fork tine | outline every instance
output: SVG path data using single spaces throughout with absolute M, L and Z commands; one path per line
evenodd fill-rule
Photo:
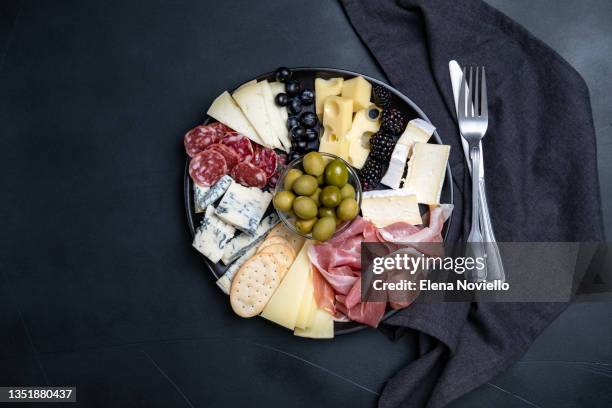
M 465 103 L 466 95 L 466 69 L 464 66 L 463 71 L 463 73 L 459 92 L 458 105 L 458 119 L 464 118 L 466 115 L 466 101 Z
M 480 116 L 479 99 L 479 67 L 477 66 L 475 70 L 474 93 L 474 99 L 475 97 L 474 106 L 474 115 L 476 116 Z
M 481 114 L 484 118 L 488 118 L 487 92 L 486 83 L 485 72 L 485 68 L 483 65 L 482 69 L 481 88 Z
M 467 100 L 468 116 L 473 118 L 474 114 L 474 106 L 472 102 L 472 93 L 474 92 L 473 83 L 473 70 L 471 66 L 470 66 L 468 83 L 467 86 Z

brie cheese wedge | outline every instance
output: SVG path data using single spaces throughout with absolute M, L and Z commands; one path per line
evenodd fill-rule
M 408 166 L 408 173 L 404 184 L 403 189 L 417 196 L 418 203 L 431 205 L 435 204 L 439 204 L 440 197 L 450 150 L 450 146 L 416 142 L 413 146 L 413 151 Z
M 363 193 L 361 209 L 363 217 L 373 223 L 376 227 L 381 228 L 397 222 L 405 222 L 414 225 L 418 225 L 422 224 L 422 219 L 420 213 L 416 195 L 404 190 L 378 190 L 376 191 L 368 191 Z

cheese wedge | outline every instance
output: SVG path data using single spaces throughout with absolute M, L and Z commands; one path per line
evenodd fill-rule
M 309 320 L 313 303 L 317 306 L 314 298 L 314 289 L 312 277 L 312 270 L 308 277 L 306 287 L 304 292 L 299 310 L 297 319 L 295 324 L 296 328 L 304 329 L 308 327 Z
M 380 111 L 372 105 L 370 106 L 357 112 L 354 116 L 350 130 L 345 137 L 348 145 L 347 157 L 341 156 L 346 160 L 354 167 L 360 169 L 363 167 L 369 153 L 369 138 L 380 129 Z M 373 114 L 378 114 L 374 117 L 370 116 L 370 109 L 374 109 Z
M 291 330 L 295 329 L 303 296 L 307 285 L 311 267 L 308 255 L 308 248 L 313 244 L 306 242 L 302 248 L 277 289 L 263 310 L 261 316 Z
M 277 141 L 287 153 L 291 148 L 291 143 L 288 136 L 288 131 L 286 126 L 286 122 L 281 116 L 281 114 L 277 108 L 271 88 L 268 82 L 264 80 L 258 83 L 259 90 L 263 99 L 266 110 L 266 113 L 276 136 Z
M 334 327 L 333 316 L 322 309 L 316 309 L 312 326 L 305 329 L 296 328 L 294 332 L 295 336 L 317 339 L 329 339 L 334 337 Z
M 385 227 L 396 222 L 405 222 L 414 225 L 418 225 L 422 224 L 422 219 L 420 213 L 416 195 L 404 190 L 380 190 L 376 191 L 363 192 L 361 209 L 363 217 L 373 223 L 376 227 L 380 228 Z
M 355 112 L 366 108 L 370 105 L 370 101 L 372 86 L 368 81 L 361 76 L 359 76 L 348 80 L 344 80 L 342 87 L 342 96 L 353 100 L 353 109 Z
M 337 96 L 329 96 L 325 101 L 323 109 L 324 112 L 323 117 L 323 124 L 326 129 L 329 128 L 332 133 L 339 137 L 344 137 L 350 130 L 352 123 L 353 101 L 352 99 L 345 98 Z
M 236 131 L 246 136 L 255 143 L 264 144 L 260 136 L 231 96 L 226 90 L 214 100 L 207 112 L 208 115 Z
M 315 102 L 316 112 L 320 120 L 323 115 L 323 106 L 325 101 L 327 97 L 331 96 L 340 95 L 344 79 L 340 77 L 336 78 L 333 78 L 326 80 L 322 78 L 315 78 L 315 90 L 316 100 Z
M 412 153 L 408 166 L 408 171 L 405 183 L 403 189 L 411 193 L 416 195 L 418 203 L 431 205 L 439 203 L 443 183 L 450 150 L 450 146 L 416 142 L 413 146 Z
M 264 100 L 257 82 L 244 85 L 235 91 L 232 95 L 234 99 L 249 121 L 253 126 L 259 135 L 264 145 L 273 148 L 282 148 L 268 116 Z
M 387 171 L 381 181 L 381 183 L 393 189 L 399 189 L 405 170 L 407 160 L 411 152 L 413 144 L 417 142 L 426 143 L 431 137 L 435 129 L 431 124 L 419 118 L 409 122 L 405 130 L 394 147 Z

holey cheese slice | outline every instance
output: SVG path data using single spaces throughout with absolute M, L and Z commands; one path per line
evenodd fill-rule
M 226 91 L 214 100 L 207 112 L 208 115 L 236 131 L 246 136 L 255 143 L 262 144 L 262 140 L 258 134 L 229 93 Z
M 409 122 L 405 130 L 399 139 L 393 151 L 387 171 L 381 181 L 381 183 L 393 189 L 399 189 L 403 177 L 407 159 L 410 155 L 413 146 L 415 142 L 427 143 L 436 128 L 422 119 L 414 119 Z
M 302 248 L 274 294 L 269 301 L 261 314 L 261 316 L 280 325 L 292 330 L 295 329 L 302 302 L 303 296 L 307 286 L 311 267 L 307 252 L 311 244 L 310 242 L 306 242 Z
M 405 222 L 414 225 L 422 224 L 422 221 L 416 195 L 404 190 L 378 190 L 363 192 L 361 209 L 364 218 L 372 222 L 376 227 L 381 228 L 397 222 Z
M 431 205 L 439 203 L 443 183 L 450 150 L 450 146 L 446 145 L 440 145 L 416 142 L 413 147 L 413 151 L 408 166 L 408 171 L 405 183 L 403 189 L 411 193 L 416 195 L 418 203 Z

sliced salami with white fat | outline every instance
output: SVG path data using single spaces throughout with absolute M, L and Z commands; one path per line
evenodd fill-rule
M 202 187 L 206 187 L 211 186 L 217 182 L 223 175 L 227 174 L 228 170 L 224 156 L 219 152 L 212 150 L 205 150 L 192 158 L 189 168 L 189 173 L 193 181 L 198 185 Z
M 216 143 L 209 146 L 206 150 L 211 150 L 219 152 L 220 154 L 224 156 L 227 166 L 228 170 L 230 170 L 237 164 L 241 161 L 241 158 L 236 151 L 232 148 L 226 145 L 220 143 Z
M 199 125 L 187 132 L 184 137 L 184 144 L 186 152 L 190 157 L 194 157 L 199 153 L 203 151 L 210 145 L 218 142 L 223 137 L 213 125 Z
M 277 156 L 276 152 L 272 149 L 262 147 L 257 149 L 251 162 L 256 166 L 263 170 L 266 174 L 266 177 L 269 178 L 276 172 L 277 168 Z
M 251 142 L 247 137 L 236 132 L 230 132 L 219 142 L 232 148 L 240 157 L 240 162 L 246 162 L 250 161 L 253 157 L 254 151 Z
M 245 186 L 262 188 L 266 185 L 267 181 L 267 177 L 264 171 L 251 163 L 245 162 L 241 162 L 235 166 L 232 170 L 230 174 L 237 182 Z

